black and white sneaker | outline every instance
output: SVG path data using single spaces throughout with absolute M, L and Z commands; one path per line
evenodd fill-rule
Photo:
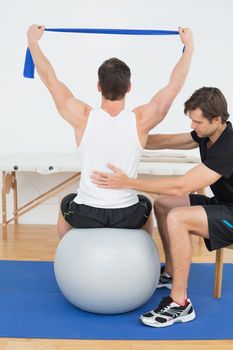
M 164 327 L 169 326 L 177 322 L 188 322 L 195 319 L 196 315 L 191 302 L 188 298 L 185 306 L 181 306 L 175 303 L 171 297 L 167 296 L 167 297 L 163 298 L 157 308 L 141 316 L 140 319 L 142 323 L 148 326 L 155 327 Z
M 162 266 L 161 269 L 160 275 L 159 282 L 157 286 L 157 288 L 161 288 L 165 287 L 169 289 L 173 288 L 172 287 L 172 277 L 168 274 L 165 272 L 164 271 L 164 266 Z

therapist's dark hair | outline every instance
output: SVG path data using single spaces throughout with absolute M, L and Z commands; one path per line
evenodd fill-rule
M 214 87 L 202 87 L 194 92 L 190 98 L 184 103 L 184 113 L 186 114 L 190 111 L 194 110 L 198 108 L 202 111 L 204 117 L 208 119 L 211 123 L 213 118 L 220 116 L 223 124 L 229 119 L 229 114 L 227 108 L 227 103 L 226 99 L 223 94 L 218 88 Z

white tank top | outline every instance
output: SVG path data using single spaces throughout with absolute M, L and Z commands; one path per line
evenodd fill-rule
M 112 189 L 101 189 L 91 182 L 90 176 L 93 170 L 98 170 L 111 173 L 113 172 L 107 167 L 107 163 L 111 163 L 122 170 L 130 177 L 136 178 L 142 149 L 138 136 L 136 124 L 136 117 L 133 112 L 124 109 L 116 116 L 112 117 L 107 112 L 100 108 L 96 109 L 92 109 L 90 113 L 85 131 L 80 144 L 77 150 L 81 163 L 82 169 L 79 189 L 77 195 L 74 200 L 77 203 L 99 208 L 121 208 L 130 206 L 138 202 L 137 192 L 129 189 L 122 189 L 118 190 Z

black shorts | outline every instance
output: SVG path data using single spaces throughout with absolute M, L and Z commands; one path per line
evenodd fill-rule
M 214 197 L 210 198 L 206 196 L 202 195 L 194 194 L 189 195 L 191 206 L 200 205 L 205 209 L 207 215 L 208 221 L 209 239 L 205 239 L 205 243 L 208 250 L 211 251 L 222 248 L 229 245 L 233 244 L 233 203 L 226 203 L 220 202 Z
M 107 227 L 118 228 L 137 229 L 142 227 L 147 221 L 151 211 L 152 207 L 150 200 L 146 197 L 142 195 L 138 195 L 139 202 L 131 206 L 123 208 L 108 209 L 100 208 L 93 207 L 82 204 L 78 204 L 73 201 L 77 194 L 72 193 L 63 198 L 61 205 L 61 210 L 63 214 L 64 218 L 72 227 L 77 228 L 98 228 Z

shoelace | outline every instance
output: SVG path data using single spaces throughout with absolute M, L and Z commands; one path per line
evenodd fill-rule
M 165 274 L 169 276 L 169 279 L 170 277 L 172 280 L 172 276 L 165 272 L 164 272 L 165 270 L 165 266 L 162 266 L 160 270 L 160 275 L 163 275 L 165 273 Z
M 173 302 L 172 298 L 169 296 L 165 297 L 163 297 L 160 303 L 157 308 L 153 310 L 156 313 L 160 312 L 167 306 L 172 302 Z

